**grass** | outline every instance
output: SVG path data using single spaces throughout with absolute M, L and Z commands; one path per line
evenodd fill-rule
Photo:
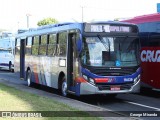
M 55 112 L 54 115 L 59 117 L 51 117 L 33 118 L 34 117 L 28 118 L 21 117 L 5 118 L 0 118 L 1 119 L 5 119 L 9 120 L 13 119 L 20 120 L 36 120 L 34 119 L 41 120 L 54 120 L 52 119 L 59 120 L 87 120 L 98 120 L 101 118 L 93 117 L 76 117 L 74 116 L 83 115 L 90 116 L 88 113 L 79 111 L 80 112 L 73 112 L 79 110 L 72 108 L 69 106 L 62 103 L 56 101 L 52 99 L 50 99 L 46 97 L 40 96 L 33 94 L 21 91 L 16 89 L 12 87 L 7 86 L 3 84 L 0 84 L 0 111 L 63 111 L 62 113 L 60 112 Z M 60 114 L 73 114 L 74 117 L 61 117 L 62 115 Z M 66 112 L 64 111 L 74 111 L 72 112 Z

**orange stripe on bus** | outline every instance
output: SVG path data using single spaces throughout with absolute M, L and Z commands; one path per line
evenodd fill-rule
M 82 83 L 87 82 L 83 77 L 76 77 L 75 81 L 78 82 Z

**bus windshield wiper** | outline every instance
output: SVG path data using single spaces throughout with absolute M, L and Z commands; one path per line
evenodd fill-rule
M 104 41 L 102 36 L 98 35 L 97 36 L 106 49 L 108 51 L 109 50 L 110 52 L 110 44 L 108 39 L 108 44 L 107 46 L 105 41 Z M 108 47 L 108 45 L 109 45 L 109 46 Z
M 109 50 L 109 60 L 110 58 L 110 42 L 108 38 L 107 37 L 108 45 L 106 43 L 101 35 L 97 35 L 97 36 L 103 45 L 106 49 L 108 52 Z

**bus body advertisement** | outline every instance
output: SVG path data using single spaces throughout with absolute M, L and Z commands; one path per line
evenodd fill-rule
M 13 37 L 3 37 L 1 38 L 0 39 L 0 68 L 4 68 L 9 70 L 13 72 L 14 72 L 14 51 L 15 43 L 14 45 L 15 41 L 15 38 Z
M 151 87 L 152 86 L 154 88 L 158 88 L 156 89 L 160 88 L 159 81 L 160 83 L 159 78 L 160 78 L 159 73 L 159 69 L 156 68 L 160 68 L 159 61 L 160 63 L 160 47 L 155 48 L 153 47 L 144 47 L 142 48 L 141 57 L 141 61 L 142 61 L 141 65 L 144 70 L 142 73 L 143 78 L 143 82 L 149 85 L 149 86 L 144 85 L 146 84 L 143 84 L 144 88 L 145 86 L 147 87 Z
M 160 59 L 160 14 L 157 13 L 153 14 L 152 14 L 140 16 L 130 19 L 122 21 L 125 22 L 137 24 L 140 33 L 139 33 L 141 44 L 141 57 L 142 75 L 142 87 L 146 87 L 158 90 L 160 89 L 160 76 L 159 72 L 160 64 L 159 65 Z
M 98 22 L 96 23 L 69 23 L 50 25 L 38 28 L 35 30 L 30 31 L 17 35 L 16 40 L 15 49 L 15 70 L 20 72 L 20 77 L 28 81 L 28 87 L 35 83 L 55 88 L 61 90 L 63 96 L 65 96 L 69 93 L 79 96 L 81 95 L 98 94 L 107 94 L 130 93 L 139 92 L 140 86 L 140 74 L 141 70 L 140 65 L 140 44 L 138 36 L 138 29 L 136 25 L 130 24 L 126 24 L 118 22 Z

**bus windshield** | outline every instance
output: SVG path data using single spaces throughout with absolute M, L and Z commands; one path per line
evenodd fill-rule
M 99 36 L 95 37 L 85 37 L 83 40 L 83 49 L 81 55 L 81 61 L 83 65 L 93 66 L 106 67 L 122 67 L 135 66 L 139 65 L 140 62 L 139 57 L 139 49 L 140 51 L 139 44 L 139 39 L 136 37 L 104 37 Z

